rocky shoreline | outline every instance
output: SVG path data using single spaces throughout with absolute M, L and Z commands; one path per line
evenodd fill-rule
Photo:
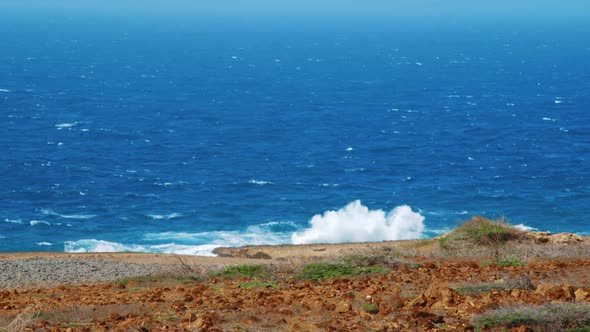
M 569 331 L 573 328 L 590 328 L 590 238 L 575 235 L 524 232 L 486 221 L 476 220 L 467 228 L 460 229 L 440 238 L 428 240 L 319 245 L 254 246 L 216 249 L 217 257 L 203 257 L 156 254 L 121 253 L 85 254 L 55 253 L 26 253 L 0 254 L 0 331 L 176 331 L 242 331 L 473 331 L 486 327 L 485 331 Z M 509 321 L 513 310 L 523 310 L 523 315 L 529 315 L 526 321 Z

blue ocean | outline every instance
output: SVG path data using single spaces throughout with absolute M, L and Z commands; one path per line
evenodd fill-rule
M 152 12 L 137 15 L 84 11 L 11 10 L 0 13 L 0 251 L 112 252 L 129 251 L 210 255 L 214 247 L 256 244 L 320 243 L 428 238 L 444 233 L 475 215 L 506 219 L 510 224 L 529 229 L 590 234 L 590 20 L 577 17 L 507 18 L 384 17 L 253 17 L 234 15 L 171 15 Z

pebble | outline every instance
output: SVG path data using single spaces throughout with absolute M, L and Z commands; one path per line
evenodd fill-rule
M 162 264 L 142 264 L 100 259 L 87 260 L 77 259 L 65 259 L 30 258 L 19 260 L 0 260 L 0 288 L 32 287 L 53 286 L 63 284 L 75 284 L 109 282 L 124 278 L 163 274 L 170 271 L 170 266 Z

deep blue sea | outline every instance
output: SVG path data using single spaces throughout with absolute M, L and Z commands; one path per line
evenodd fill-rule
M 546 19 L 465 20 L 311 19 L 251 19 L 92 15 L 61 15 L 38 13 L 0 16 L 0 251 L 145 251 L 208 255 L 213 247 L 258 244 L 365 241 L 433 237 L 476 215 L 507 219 L 511 224 L 555 232 L 590 233 L 590 20 Z

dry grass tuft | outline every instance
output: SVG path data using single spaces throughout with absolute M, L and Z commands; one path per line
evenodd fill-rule
M 28 307 L 19 314 L 3 329 L 7 332 L 19 332 L 24 331 L 26 327 L 32 324 L 39 315 L 39 311 L 34 307 Z
M 590 323 L 590 303 L 550 303 L 538 306 L 528 306 L 503 308 L 487 312 L 474 318 L 475 325 L 482 329 L 488 329 L 496 327 L 507 329 L 524 325 L 531 326 L 534 330 L 545 331 L 564 331 L 572 329 L 589 327 Z
M 509 225 L 502 219 L 495 221 L 476 216 L 470 220 L 439 239 L 439 244 L 442 249 L 450 253 L 460 254 L 465 253 L 469 253 L 473 254 L 479 252 L 490 255 L 497 259 L 503 256 L 502 248 L 509 242 L 515 242 L 523 239 L 527 236 L 525 232 Z

